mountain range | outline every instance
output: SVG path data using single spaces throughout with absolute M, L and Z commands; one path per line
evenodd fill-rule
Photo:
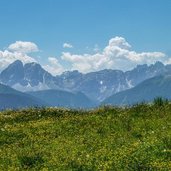
M 141 83 L 135 87 L 121 92 L 115 94 L 104 100 L 103 104 L 118 105 L 130 105 L 142 102 L 150 102 L 155 99 L 153 98 L 160 97 L 165 98 L 171 100 L 171 75 L 160 75 L 146 80 Z
M 150 78 L 163 74 L 171 74 L 171 65 L 165 65 L 160 62 L 156 62 L 155 64 L 149 66 L 145 64 L 146 65 L 139 65 L 131 71 L 124 72 L 120 70 L 114 70 L 108 69 L 96 72 L 92 72 L 85 74 L 81 73 L 77 71 L 68 71 L 61 74 L 62 75 L 53 76 L 45 70 L 44 70 L 40 64 L 34 63 L 28 63 L 24 65 L 21 61 L 18 60 L 13 63 L 9 65 L 6 69 L 1 72 L 0 77 L 0 82 L 13 88 L 23 92 L 30 91 L 36 91 L 43 90 L 54 89 L 73 92 L 81 92 L 85 94 L 89 98 L 95 101 L 100 102 L 112 95 L 121 91 L 134 87 L 143 81 Z
M 7 86 L 0 84 L 0 110 L 7 109 L 11 109 L 22 108 L 31 107 L 46 106 L 47 104 L 40 99 L 34 97 L 28 94 L 20 92 L 11 88 L 8 86 Z
M 29 94 L 34 97 L 39 99 L 45 102 L 48 106 L 55 107 L 61 107 L 78 108 L 88 108 L 95 107 L 96 105 L 96 103 L 92 101 L 86 96 L 82 93 L 81 92 L 73 93 L 65 91 L 60 90 L 56 90 L 53 89 L 49 90 L 44 90 L 32 92 L 26 92 Z
M 54 76 L 45 70 L 40 64 L 36 63 L 30 63 L 24 64 L 18 60 L 9 65 L 9 66 L 0 73 L 0 83 L 4 85 L 12 88 L 23 94 L 28 95 L 37 100 L 41 101 L 39 105 L 45 104 L 47 106 L 53 106 L 76 107 L 93 107 L 102 104 L 110 103 L 113 104 L 125 104 L 132 103 L 143 100 L 151 100 L 147 98 L 141 95 L 141 92 L 152 86 L 151 91 L 155 91 L 157 89 L 155 85 L 150 82 L 151 78 L 154 78 L 163 80 L 162 76 L 159 75 L 167 76 L 171 75 L 171 65 L 165 65 L 161 62 L 157 62 L 151 65 L 138 65 L 133 69 L 129 71 L 124 72 L 120 70 L 115 70 L 107 69 L 95 72 L 92 72 L 84 74 L 77 71 L 66 71 L 60 75 Z M 149 81 L 149 85 L 147 86 L 141 85 L 146 83 L 143 82 Z M 164 90 L 162 92 L 167 92 L 163 87 L 159 87 Z M 137 98 L 132 95 L 137 93 Z M 163 95 L 161 94 L 153 94 L 158 95 Z M 134 100 L 129 100 L 132 98 Z

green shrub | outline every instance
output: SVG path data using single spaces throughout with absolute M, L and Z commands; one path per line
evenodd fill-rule
M 38 168 L 40 169 L 44 162 L 44 161 L 41 155 L 39 154 L 35 154 L 37 155 L 25 156 L 20 156 L 19 159 L 21 166 L 21 168 L 26 169 L 28 169 L 36 167 L 38 170 Z
M 169 103 L 168 99 L 165 99 L 161 97 L 156 97 L 153 102 L 154 105 L 160 107 L 161 107 L 168 104 Z

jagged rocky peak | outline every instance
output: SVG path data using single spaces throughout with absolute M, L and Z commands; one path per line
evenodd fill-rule
M 0 77 L 1 82 L 3 82 L 3 83 L 8 85 L 12 85 L 20 81 L 20 80 L 24 78 L 24 69 L 23 64 L 20 60 L 16 60 L 5 69 L 1 72 Z
M 143 64 L 142 65 L 138 65 L 136 66 L 138 67 L 134 68 L 139 70 L 148 68 L 148 65 L 147 64 Z
M 25 80 L 27 80 L 31 86 L 36 86 L 40 84 L 41 83 L 42 83 L 46 84 L 46 80 L 51 79 L 53 76 L 45 70 L 44 70 L 40 64 L 33 62 L 32 63 L 28 63 L 24 65 L 24 68 Z
M 32 63 L 27 63 L 23 66 L 26 68 L 42 68 L 41 65 L 35 62 L 30 62 Z
M 119 70 L 105 69 L 100 71 L 83 74 L 76 70 L 72 71 L 68 71 L 56 76 L 56 77 L 53 76 L 45 70 L 44 70 L 40 64 L 34 62 L 23 65 L 21 61 L 16 61 L 10 65 L 1 73 L 0 78 L 1 83 L 8 85 L 18 90 L 27 91 L 35 90 L 56 89 L 65 90 L 73 92 L 79 91 L 85 94 L 91 99 L 100 101 L 120 91 L 122 91 L 135 86 L 145 80 L 152 77 L 163 74 L 167 73 L 171 73 L 171 66 L 166 66 L 160 62 L 156 62 L 155 64 L 149 65 L 146 64 L 137 66 L 133 69 L 129 71 L 125 72 Z
M 15 61 L 8 66 L 23 66 L 23 65 L 22 61 L 18 60 Z
M 5 72 L 12 72 L 17 71 L 21 69 L 23 69 L 23 63 L 19 60 L 17 60 L 15 61 L 8 66 L 7 68 L 2 71 L 2 73 Z
M 42 67 L 40 64 L 33 62 L 31 63 L 26 63 L 24 66 L 25 75 L 26 77 L 29 76 L 33 77 L 33 78 L 38 76 L 38 75 L 42 77 L 45 76 L 53 77 L 50 73 L 43 68 Z
M 165 66 L 162 62 L 158 61 L 154 64 L 154 66 L 159 67 L 164 67 Z
M 119 73 L 123 73 L 123 71 L 119 70 L 106 69 L 99 71 L 99 73 L 114 73 L 112 72 Z
M 77 70 L 72 70 L 74 71 L 67 71 L 63 72 L 60 76 L 65 77 L 75 76 L 79 76 L 83 74 L 81 73 Z
M 5 84 L 22 91 L 27 89 L 27 87 L 34 87 L 40 85 L 40 84 L 47 88 L 48 87 L 47 84 L 53 84 L 49 82 L 52 80 L 53 80 L 53 76 L 51 74 L 44 70 L 40 64 L 34 62 L 30 63 L 26 63 L 24 66 L 23 63 L 21 61 L 17 60 L 8 66 L 0 75 L 0 79 L 1 83 Z
M 36 74 L 37 74 L 43 71 L 44 73 L 44 70 L 41 66 L 40 64 L 33 62 L 31 63 L 26 63 L 24 66 L 25 73 Z

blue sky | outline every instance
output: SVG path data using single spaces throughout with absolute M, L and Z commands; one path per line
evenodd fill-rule
M 116 37 L 116 36 L 124 38 L 131 46 L 133 51 L 138 53 L 147 52 L 163 52 L 167 57 L 171 56 L 171 38 L 170 34 L 171 30 L 171 0 L 144 0 L 140 1 L 134 0 L 59 0 L 0 0 L 0 50 L 2 51 L 5 49 L 11 44 L 17 41 L 29 42 L 33 42 L 39 47 L 39 52 L 31 54 L 38 61 L 44 65 L 47 61 L 48 57 L 55 57 L 65 66 L 69 69 L 78 69 L 78 67 L 74 67 L 73 61 L 65 60 L 66 61 L 61 60 L 61 54 L 68 51 L 72 54 L 86 56 L 82 54 L 94 54 L 94 47 L 98 45 L 98 49 L 102 51 L 107 46 L 110 39 Z M 63 48 L 63 43 L 70 43 L 74 48 Z

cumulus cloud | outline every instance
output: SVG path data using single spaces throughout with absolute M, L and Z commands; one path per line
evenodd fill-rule
M 48 64 L 43 66 L 43 68 L 53 75 L 61 74 L 64 70 L 63 66 L 59 63 L 58 59 L 54 57 L 49 57 L 48 60 Z
M 8 66 L 8 65 L 17 60 L 21 60 L 23 63 L 36 62 L 36 60 L 32 57 L 28 55 L 28 53 L 38 51 L 38 49 L 37 45 L 31 42 L 25 42 L 17 41 L 17 42 L 10 45 L 9 46 L 6 50 L 2 51 L 0 49 L 0 71 L 1 71 Z
M 73 48 L 73 46 L 69 43 L 64 43 L 63 46 L 63 48 Z
M 27 53 L 25 54 L 29 53 L 34 52 L 40 51 L 39 50 L 36 44 L 32 42 L 26 42 L 20 41 L 16 41 L 16 42 L 10 45 L 9 45 L 8 49 L 11 51 L 16 52 Z
M 0 51 L 0 70 L 2 70 L 8 66 L 8 65 L 17 60 L 21 60 L 23 63 L 36 62 L 36 60 L 35 59 L 31 57 L 26 54 L 25 54 L 18 52 L 11 52 L 7 50 L 3 51 Z
M 106 69 L 119 69 L 124 71 L 129 70 L 133 68 L 138 64 L 152 64 L 156 62 L 156 61 L 160 61 L 166 64 L 171 64 L 171 58 L 168 58 L 165 53 L 159 52 L 141 52 L 141 53 L 134 51 L 129 43 L 122 37 L 115 37 L 110 39 L 107 45 L 104 49 L 100 50 L 96 44 L 94 50 L 94 54 L 73 54 L 69 52 L 63 52 L 60 58 L 64 63 L 67 63 L 66 67 L 67 66 L 72 70 L 78 70 L 84 73 Z M 6 50 L 0 51 L 0 69 L 1 71 L 11 63 L 16 60 L 20 60 L 24 63 L 37 62 L 34 58 L 27 54 L 38 51 L 38 47 L 35 43 L 31 42 L 25 42 L 17 41 L 10 45 Z M 69 70 L 66 68 L 59 62 L 57 58 L 53 57 L 49 57 L 47 64 L 42 67 L 54 75 L 60 74 L 64 71 Z M 70 44 L 66 43 L 63 45 L 65 48 L 69 48 L 74 47 Z
M 120 37 L 116 37 L 109 40 L 109 45 L 107 46 L 112 47 L 119 47 L 123 49 L 127 49 L 131 48 L 131 45 L 124 39 L 126 38 Z
M 88 72 L 100 70 L 105 69 L 114 69 L 129 70 L 136 66 L 138 64 L 145 64 L 143 63 L 150 64 L 157 62 L 155 61 L 160 61 L 165 63 L 167 59 L 167 57 L 164 53 L 160 52 L 145 52 L 139 53 L 135 51 L 131 50 L 131 45 L 122 37 L 116 37 L 111 39 L 110 38 L 108 45 L 104 48 L 102 52 L 98 52 L 92 55 L 93 54 L 86 54 L 80 55 L 76 54 L 72 54 L 68 52 L 63 52 L 61 58 L 71 64 L 73 70 L 78 70 L 85 73 Z

